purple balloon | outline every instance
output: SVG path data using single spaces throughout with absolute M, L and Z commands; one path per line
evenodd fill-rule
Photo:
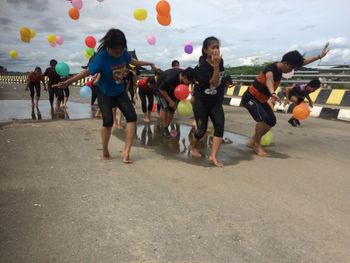
M 185 53 L 190 54 L 193 52 L 193 46 L 191 45 L 186 45 L 184 48 Z

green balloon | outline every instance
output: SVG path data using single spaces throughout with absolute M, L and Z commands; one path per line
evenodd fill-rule
M 192 110 L 192 103 L 191 105 L 190 101 L 186 100 L 182 100 L 178 103 L 177 108 L 177 110 L 180 115 L 183 116 L 189 116 L 191 115 L 193 111 Z
M 86 52 L 90 57 L 94 55 L 95 52 L 93 48 L 86 48 Z
M 56 63 L 55 70 L 60 76 L 65 77 L 69 75 L 69 71 L 70 71 L 69 67 L 66 63 L 62 62 L 59 62 L 57 65 Z
M 262 137 L 261 141 L 261 145 L 263 146 L 267 146 L 271 144 L 272 143 L 273 135 L 272 137 L 272 133 L 273 132 L 269 131 Z

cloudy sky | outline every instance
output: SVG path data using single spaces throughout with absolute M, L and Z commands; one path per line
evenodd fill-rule
M 71 20 L 67 13 L 71 5 L 69 1 L 63 0 L 0 0 L 0 64 L 9 70 L 20 71 L 30 71 L 36 66 L 46 67 L 51 58 L 68 63 L 72 72 L 78 72 L 87 61 L 83 54 L 85 47 L 84 40 L 86 36 L 93 35 L 98 41 L 112 27 L 121 29 L 127 36 L 129 50 L 135 50 L 139 59 L 153 62 L 162 69 L 168 69 L 173 59 L 178 59 L 182 67 L 195 65 L 200 55 L 202 42 L 207 37 L 213 35 L 221 39 L 221 49 L 226 66 L 249 65 L 268 61 L 279 60 L 285 52 L 295 49 L 307 55 L 317 55 L 325 43 L 329 40 L 331 51 L 328 56 L 322 60 L 321 65 L 332 64 L 350 64 L 350 0 L 344 0 L 240 0 L 203 0 L 199 1 L 179 0 L 170 0 L 172 21 L 171 26 L 163 27 L 157 23 L 155 6 L 158 0 L 133 0 L 129 1 L 105 0 L 100 4 L 95 0 L 83 0 L 84 4 L 78 21 Z M 19 37 L 19 29 L 24 26 L 35 29 L 38 35 L 28 44 L 21 41 Z M 64 45 L 52 48 L 47 41 L 48 34 L 60 35 L 65 39 Z M 133 11 L 137 8 L 145 8 L 148 13 L 147 19 L 141 23 L 133 18 Z M 191 41 L 195 51 L 190 55 L 185 53 L 183 47 L 185 41 Z M 157 40 L 156 46 L 149 45 L 146 40 L 148 35 L 154 35 Z M 8 52 L 13 49 L 19 53 L 19 59 L 10 60 Z M 318 62 L 311 65 L 318 67 Z

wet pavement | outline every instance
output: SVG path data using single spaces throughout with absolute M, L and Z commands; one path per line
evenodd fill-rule
M 133 147 L 144 147 L 163 155 L 167 159 L 178 159 L 190 163 L 208 167 L 213 167 L 212 163 L 208 160 L 208 156 L 210 155 L 213 130 L 209 129 L 205 136 L 200 140 L 199 150 L 204 156 L 200 158 L 193 158 L 191 155 L 191 142 L 193 139 L 194 130 L 192 126 L 177 123 L 172 125 L 170 130 L 173 137 L 171 138 L 166 138 L 163 134 L 163 127 L 159 124 L 150 123 L 137 126 L 136 136 Z M 251 160 L 253 157 L 253 152 L 244 145 L 248 137 L 230 132 L 224 132 L 223 142 L 219 151 L 218 158 L 224 165 L 233 165 L 238 163 L 243 160 Z M 124 129 L 120 130 L 116 129 L 112 132 L 118 139 L 125 140 L 125 133 Z
M 5 122 L 15 120 L 43 120 L 66 119 L 87 119 L 92 118 L 94 114 L 93 110 L 89 104 L 85 104 L 73 102 L 68 102 L 67 109 L 63 110 L 62 108 L 59 112 L 52 112 L 48 101 L 39 101 L 39 107 L 33 107 L 30 100 L 0 100 L 0 122 Z

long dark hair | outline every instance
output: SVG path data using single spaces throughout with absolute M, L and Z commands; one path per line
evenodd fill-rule
M 99 42 L 100 42 L 100 44 L 98 48 L 98 52 L 102 50 L 106 50 L 108 48 L 123 47 L 121 48 L 127 49 L 127 42 L 126 38 L 124 34 L 121 30 L 117 29 L 111 28 L 106 34 Z
M 207 54 L 203 51 L 206 49 L 214 42 L 218 42 L 220 46 L 220 40 L 217 38 L 213 36 L 209 36 L 211 37 L 207 37 L 203 42 L 202 47 L 202 55 L 199 59 L 199 65 L 201 65 L 207 58 Z

